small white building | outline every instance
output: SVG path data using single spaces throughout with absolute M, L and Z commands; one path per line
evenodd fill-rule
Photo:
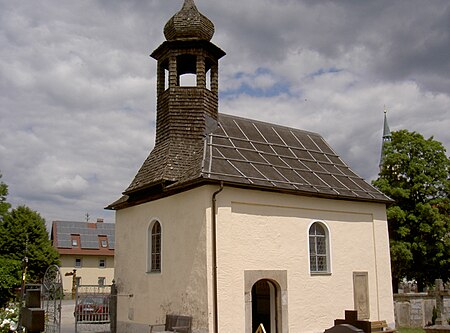
M 394 321 L 386 209 L 389 199 L 354 173 L 318 134 L 218 113 L 218 61 L 226 53 L 210 42 L 214 32 L 214 25 L 197 10 L 192 0 L 186 0 L 182 9 L 163 28 L 167 40 L 151 54 L 158 62 L 156 139 L 154 148 L 121 198 L 108 207 L 116 211 L 116 234 L 115 277 L 118 290 L 118 332 L 146 332 L 151 324 L 164 323 L 166 313 L 192 316 L 192 332 L 239 332 L 252 333 L 262 323 L 268 333 L 321 332 L 333 325 L 333 320 L 344 316 L 344 310 L 358 309 L 360 319 L 385 320 L 392 326 Z M 195 86 L 183 85 L 185 74 L 195 75 Z

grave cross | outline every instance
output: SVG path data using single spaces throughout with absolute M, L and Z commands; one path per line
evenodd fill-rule
M 368 321 L 358 320 L 357 311 L 355 310 L 345 310 L 345 319 L 337 319 L 334 321 L 334 325 L 348 324 L 353 326 L 362 330 L 366 333 L 371 333 L 371 325 L 370 321 Z

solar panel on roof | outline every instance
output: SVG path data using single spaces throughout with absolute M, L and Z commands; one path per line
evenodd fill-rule
M 273 144 L 283 145 L 284 143 L 280 138 L 276 131 L 273 127 L 268 130 L 262 132 L 260 127 L 256 126 L 257 128 L 260 132 L 263 137 L 265 142 Z
M 237 183 L 297 190 L 308 192 L 357 198 L 374 198 L 386 201 L 386 197 L 351 171 L 329 146 L 321 136 L 317 134 L 231 116 L 220 115 L 219 128 L 205 140 L 205 147 L 202 173 L 209 178 Z
M 70 248 L 71 246 L 71 241 L 66 239 L 58 239 L 58 243 L 57 246 L 59 247 Z
M 274 151 L 277 155 L 279 155 L 285 157 L 294 158 L 295 156 L 291 149 L 287 147 L 278 146 L 274 146 L 272 147 Z
M 56 245 L 61 248 L 72 248 L 72 235 L 80 235 L 80 247 L 83 249 L 99 249 L 99 242 L 98 238 L 99 234 L 105 235 L 108 238 L 109 248 L 114 250 L 114 236 L 115 224 L 101 223 L 92 224 L 92 223 L 68 221 L 55 221 L 56 231 Z M 96 228 L 91 228 L 93 224 Z
M 97 249 L 99 248 L 98 237 L 97 235 L 83 234 L 81 234 L 80 237 L 81 248 L 92 249 Z

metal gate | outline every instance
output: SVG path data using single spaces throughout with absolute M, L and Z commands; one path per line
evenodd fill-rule
M 63 289 L 61 273 L 57 265 L 52 265 L 47 268 L 44 278 L 42 288 L 42 304 L 45 311 L 45 333 L 60 333 L 61 325 L 61 303 L 63 296 Z
M 98 285 L 79 285 L 76 289 L 76 301 L 74 314 L 75 316 L 75 333 L 82 332 L 111 332 L 111 305 L 110 307 L 111 299 L 111 286 L 109 285 L 102 286 Z

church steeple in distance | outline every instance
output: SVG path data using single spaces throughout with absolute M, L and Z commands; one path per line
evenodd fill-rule
M 383 128 L 382 143 L 380 160 L 379 165 L 379 170 L 381 171 L 384 160 L 385 154 L 385 147 L 386 143 L 391 141 L 392 139 L 391 131 L 390 130 L 387 119 L 387 111 L 385 107 L 384 112 L 384 121 Z

